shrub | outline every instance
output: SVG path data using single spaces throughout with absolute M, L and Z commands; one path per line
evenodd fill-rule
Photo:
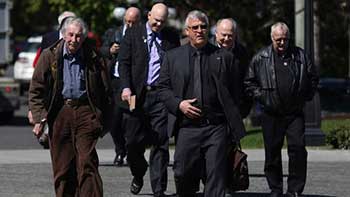
M 350 149 L 350 125 L 341 125 L 331 130 L 327 133 L 326 134 L 326 143 L 331 145 L 334 147 L 332 148 L 341 149 Z

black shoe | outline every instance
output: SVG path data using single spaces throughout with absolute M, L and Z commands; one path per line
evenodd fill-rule
M 44 133 L 45 134 L 42 134 L 40 138 L 38 140 L 40 145 L 42 145 L 44 149 L 49 149 L 49 143 L 48 134 Z
M 286 197 L 300 197 L 303 195 L 296 193 L 298 192 L 289 192 L 289 190 L 286 194 Z
M 274 191 L 273 191 L 270 193 L 270 197 L 282 197 L 283 196 L 282 192 Z
M 122 166 L 124 163 L 124 156 L 121 154 L 117 154 L 115 157 L 114 162 L 113 163 L 118 166 Z
M 143 186 L 143 178 L 138 178 L 134 177 L 131 183 L 130 190 L 131 193 L 136 195 L 137 194 L 140 192 Z

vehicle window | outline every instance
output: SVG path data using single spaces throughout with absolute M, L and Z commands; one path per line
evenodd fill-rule
M 32 42 L 28 42 L 30 43 L 27 43 L 23 50 L 25 52 L 33 52 L 35 53 L 40 46 L 40 43 Z

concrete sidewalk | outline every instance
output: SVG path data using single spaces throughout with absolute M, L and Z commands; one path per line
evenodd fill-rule
M 41 197 L 54 196 L 49 150 L 0 150 L 0 197 L 12 196 L 17 197 L 27 196 L 34 197 Z M 304 192 L 305 196 L 310 197 L 350 197 L 350 151 L 334 150 L 321 150 L 309 149 L 308 164 L 308 174 L 307 183 Z M 115 152 L 111 149 L 98 149 L 100 161 L 100 171 L 104 186 L 104 196 L 119 197 L 128 197 L 135 196 L 130 194 L 129 189 L 131 178 L 130 172 L 128 166 L 116 167 L 112 165 Z M 252 197 L 260 197 L 267 196 L 269 190 L 263 172 L 264 150 L 243 150 L 248 154 L 248 158 L 250 178 L 250 186 L 248 190 L 243 192 L 239 192 L 233 196 Z M 149 180 L 149 176 L 147 173 L 144 179 L 145 183 L 143 188 L 139 196 L 152 196 Z M 167 194 L 174 197 L 175 189 L 172 170 L 169 166 L 169 177 Z M 286 150 L 283 150 L 284 183 L 286 183 L 287 173 L 287 159 Z M 173 150 L 170 154 L 173 155 Z
M 49 150 L 37 149 L 29 149 L 27 150 L 0 150 L 0 164 L 15 164 L 38 163 L 51 163 L 49 152 Z M 324 150 L 308 149 L 308 162 L 350 162 L 350 150 Z M 101 163 L 111 163 L 114 158 L 115 154 L 113 149 L 97 149 L 99 157 Z M 247 149 L 243 151 L 246 152 L 248 156 L 248 161 L 264 161 L 264 149 Z M 283 161 L 288 161 L 287 150 L 283 148 L 282 153 L 282 157 Z M 173 157 L 174 151 L 172 148 L 170 151 L 170 157 L 171 163 Z M 145 154 L 147 159 L 149 154 L 149 150 L 147 150 Z

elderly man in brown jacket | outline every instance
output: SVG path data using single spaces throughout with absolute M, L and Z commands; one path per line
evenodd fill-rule
M 108 127 L 106 120 L 109 118 L 107 109 L 113 109 L 112 104 L 110 84 L 106 67 L 102 59 L 85 40 L 87 36 L 87 27 L 83 20 L 79 18 L 71 17 L 65 22 L 61 31 L 63 38 L 50 47 L 44 50 L 39 60 L 32 79 L 29 92 L 29 106 L 32 111 L 35 124 L 33 130 L 34 135 L 39 136 L 43 131 L 43 126 L 47 121 L 49 128 L 50 150 L 53 169 L 56 196 L 82 196 L 97 197 L 103 196 L 103 192 L 102 181 L 98 171 L 98 157 L 95 148 L 99 135 L 100 137 Z

